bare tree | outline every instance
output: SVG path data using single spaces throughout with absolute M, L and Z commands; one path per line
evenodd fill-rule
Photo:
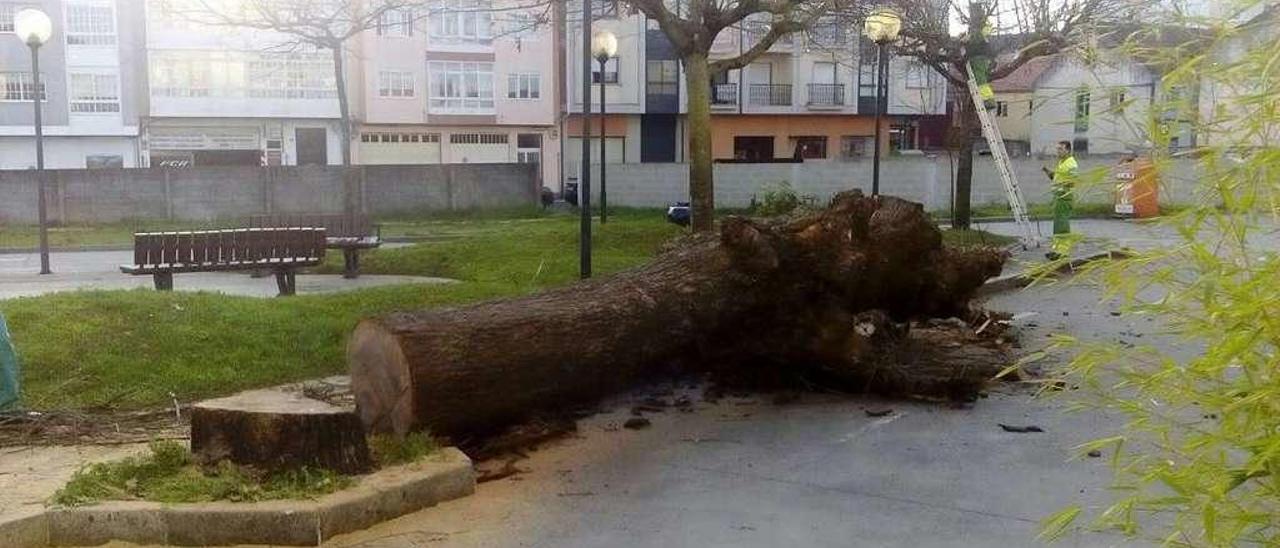
M 835 0 L 691 0 L 670 4 L 663 0 L 627 0 L 635 9 L 657 23 L 683 62 L 688 93 L 688 106 L 690 190 L 693 230 L 698 231 L 711 231 L 714 221 L 714 190 L 710 123 L 711 77 L 725 71 L 742 68 L 767 51 L 781 38 L 805 28 L 823 14 L 833 9 Z M 748 19 L 766 19 L 768 27 L 748 50 L 732 57 L 711 59 L 711 49 L 716 38 L 723 30 L 741 27 Z
M 394 10 L 405 10 L 405 18 L 389 21 L 390 24 L 412 24 L 414 17 L 423 17 L 425 10 L 412 11 L 428 2 L 421 0 L 238 0 L 232 3 L 221 0 L 160 0 L 169 4 L 169 9 L 192 22 L 205 25 L 243 28 L 274 32 L 283 36 L 282 43 L 270 44 L 270 49 L 279 51 L 297 48 L 313 48 L 320 51 L 329 51 L 332 57 L 336 91 L 339 107 L 342 165 L 351 165 L 351 144 L 354 121 L 351 117 L 347 83 L 345 48 L 348 41 L 364 32 L 377 28 L 383 21 L 384 15 L 391 15 Z
M 974 141 L 981 131 L 974 104 L 968 98 L 967 85 L 970 63 L 982 55 L 990 59 L 989 80 L 994 81 L 1006 77 L 1033 59 L 1068 51 L 1084 43 L 1097 26 L 1138 8 L 1143 0 L 1002 0 L 972 1 L 962 5 L 960 0 L 948 0 L 944 3 L 915 0 L 891 0 L 885 4 L 898 12 L 902 19 L 901 41 L 896 53 L 916 58 L 946 78 L 956 93 L 956 111 L 954 115 L 959 117 L 961 136 L 958 143 L 958 163 L 955 184 L 955 212 L 952 226 L 966 229 L 970 223 Z M 963 32 L 953 34 L 953 21 L 958 22 Z

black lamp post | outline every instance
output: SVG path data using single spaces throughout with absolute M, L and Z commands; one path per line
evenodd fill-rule
M 580 210 L 580 278 L 586 279 L 591 277 L 591 255 L 590 164 L 590 146 L 591 82 L 590 78 L 592 58 L 591 43 L 592 36 L 591 27 L 592 16 L 591 9 L 592 0 L 583 0 L 583 20 L 582 97 L 583 105 L 581 167 L 579 176 Z
M 14 33 L 27 44 L 31 50 L 33 82 L 32 92 L 34 108 L 34 116 L 33 120 L 35 137 L 37 170 L 39 239 L 41 267 L 40 274 L 51 274 L 48 243 L 47 222 L 46 175 L 44 171 L 44 154 L 41 104 L 43 93 L 40 77 L 38 49 L 51 38 L 52 30 L 52 21 L 44 12 L 34 9 L 23 9 L 14 15 Z
M 865 34 L 877 44 L 876 99 L 872 196 L 879 195 L 880 177 L 882 119 L 887 106 L 888 90 L 888 46 L 897 39 L 901 24 L 900 17 L 890 9 L 879 9 L 867 17 L 864 23 Z
M 615 35 L 606 29 L 594 34 L 592 40 L 592 52 L 599 64 L 600 116 L 600 199 L 601 223 L 605 224 L 607 220 L 607 202 L 606 147 L 607 133 L 605 129 L 606 99 L 606 65 L 609 59 L 615 57 L 617 50 L 617 40 Z

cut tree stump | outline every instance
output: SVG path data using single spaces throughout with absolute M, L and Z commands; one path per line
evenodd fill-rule
M 361 321 L 348 344 L 348 357 L 358 414 L 371 431 L 402 433 L 423 428 L 441 436 L 462 437 L 488 432 L 541 410 L 563 408 L 615 392 L 678 361 L 694 369 L 748 376 L 860 367 L 854 358 L 856 314 L 875 309 L 896 321 L 965 314 L 976 290 L 988 279 L 999 274 L 1008 254 L 996 249 L 953 250 L 943 247 L 941 235 L 921 205 L 890 197 L 867 197 L 856 191 L 839 194 L 825 210 L 775 221 L 727 217 L 716 234 L 693 235 L 675 243 L 644 267 L 529 296 L 452 309 L 396 313 Z
M 198 403 L 191 408 L 191 447 L 198 460 L 204 464 L 214 464 L 224 460 L 269 471 L 306 466 L 323 468 L 346 474 L 366 472 L 373 466 L 365 437 L 365 431 L 359 417 L 349 410 L 295 393 L 271 389 L 244 392 L 233 396 Z

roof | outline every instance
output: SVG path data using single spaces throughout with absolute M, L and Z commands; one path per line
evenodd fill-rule
M 1055 65 L 1059 57 L 1058 54 L 1033 58 L 1005 77 L 992 82 L 992 89 L 998 93 L 1022 92 L 1033 91 L 1040 78 L 1051 68 Z

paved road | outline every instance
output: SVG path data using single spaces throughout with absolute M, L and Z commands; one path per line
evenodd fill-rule
M 150 276 L 130 276 L 119 273 L 118 266 L 132 261 L 132 251 L 87 251 L 83 252 L 56 252 L 51 254 L 51 268 L 55 274 L 43 276 L 37 274 L 40 265 L 38 253 L 0 254 L 0 299 L 39 295 L 56 292 L 86 289 L 129 289 L 154 287 Z M 175 289 L 183 291 L 214 291 L 234 295 L 262 297 L 274 297 L 277 293 L 274 277 L 252 278 L 245 272 L 182 274 L 175 276 Z M 298 294 L 334 292 L 389 285 L 417 283 L 448 283 L 448 279 L 410 276 L 380 276 L 366 275 L 354 280 L 347 280 L 337 275 L 298 275 L 297 280 Z
M 1072 446 L 1107 434 L 1115 422 L 1096 414 L 1067 415 L 1053 404 L 1031 399 L 1027 387 L 1005 385 L 967 410 L 922 403 L 881 402 L 875 399 L 808 396 L 796 404 L 777 406 L 759 397 L 704 404 L 694 413 L 653 414 L 654 427 L 641 431 L 617 430 L 630 404 L 623 398 L 612 412 L 583 421 L 580 435 L 538 451 L 517 464 L 529 473 L 481 485 L 477 494 L 334 540 L 332 546 L 369 548 L 434 546 L 635 547 L 775 546 L 970 547 L 1034 545 L 1038 520 L 1070 503 L 1101 504 L 1109 475 L 1103 459 L 1072 460 Z M 1017 312 L 1038 311 L 1025 328 L 1026 345 L 1036 346 L 1051 332 L 1065 330 L 1087 337 L 1139 336 L 1156 330 L 1149 321 L 1113 316 L 1088 286 L 1033 289 L 991 297 L 990 307 Z M 1123 538 L 1082 534 L 1062 546 L 1109 546 L 1123 544 Z M 1036 424 L 1048 431 L 1043 434 L 1004 433 L 996 423 Z M 865 408 L 891 405 L 896 413 L 884 418 L 867 417 Z

